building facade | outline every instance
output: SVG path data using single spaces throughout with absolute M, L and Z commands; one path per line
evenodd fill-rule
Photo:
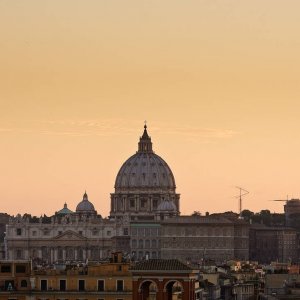
M 82 200 L 77 206 L 76 213 L 69 211 L 66 206 L 52 217 L 42 217 L 38 218 L 27 215 L 22 216 L 10 217 L 6 230 L 5 246 L 7 250 L 6 258 L 10 260 L 17 259 L 23 259 L 27 260 L 32 259 L 35 264 L 44 263 L 48 264 L 59 263 L 65 261 L 78 261 L 85 262 L 87 259 L 95 261 L 109 257 L 112 247 L 112 237 L 115 236 L 115 222 L 108 219 L 104 219 L 96 213 L 92 204 L 88 200 L 86 192 Z
M 32 269 L 32 263 L 21 261 L 5 261 L 0 262 L 0 300 L 16 299 L 21 300 L 43 300 L 47 299 L 52 300 L 64 299 L 73 300 L 83 299 L 90 300 L 97 300 L 101 299 L 110 300 L 115 300 L 119 299 L 128 300 L 132 300 L 132 277 L 129 269 L 130 265 L 129 262 L 124 262 L 120 253 L 112 253 L 110 261 L 99 264 L 71 265 L 66 266 L 58 265 L 54 268 L 42 267 Z
M 228 259 L 248 259 L 248 225 L 237 217 L 229 218 L 222 216 L 180 216 L 180 196 L 176 191 L 175 179 L 170 167 L 161 157 L 154 153 L 151 139 L 147 131 L 148 127 L 144 126 L 144 131 L 139 141 L 137 152 L 124 162 L 116 176 L 115 189 L 111 196 L 111 209 L 109 218 L 103 218 L 97 212 L 85 193 L 81 202 L 77 205 L 75 213 L 68 209 L 67 205 L 50 217 L 32 217 L 28 215 L 11 217 L 6 228 L 5 244 L 6 254 L 6 259 L 32 259 L 35 264 L 52 264 L 70 261 L 98 261 L 109 257 L 111 251 L 121 251 L 134 260 L 139 260 L 147 258 L 179 258 L 184 261 L 198 261 L 204 257 L 221 262 Z
M 273 261 L 284 262 L 297 262 L 299 258 L 299 254 L 298 235 L 296 230 L 292 228 L 282 227 L 267 227 L 263 225 L 252 225 L 250 228 L 249 240 L 250 246 L 249 245 L 250 251 L 250 259 L 262 263 L 269 263 Z

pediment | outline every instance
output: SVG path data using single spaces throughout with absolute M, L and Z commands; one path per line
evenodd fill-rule
M 53 238 L 56 240 L 66 240 L 70 241 L 74 240 L 85 240 L 86 238 L 80 234 L 76 232 L 71 230 L 68 230 L 60 234 Z

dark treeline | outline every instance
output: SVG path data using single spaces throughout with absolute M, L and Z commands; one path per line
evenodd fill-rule
M 298 213 L 294 213 L 296 214 L 289 215 L 288 222 L 284 213 L 272 213 L 268 210 L 261 210 L 260 212 L 256 213 L 253 212 L 249 210 L 243 210 L 241 214 L 244 220 L 250 223 L 255 224 L 262 224 L 268 226 L 287 226 L 295 228 L 299 230 L 300 232 L 300 214 Z

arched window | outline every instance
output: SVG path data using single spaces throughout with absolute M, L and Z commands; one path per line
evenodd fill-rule
M 34 258 L 38 257 L 38 253 L 36 249 L 32 249 L 32 258 Z
M 150 248 L 150 240 L 146 240 L 145 243 L 145 248 L 148 249 Z
M 63 258 L 63 251 L 61 247 L 58 247 L 57 252 L 57 258 L 60 260 L 64 259 Z
M 48 228 L 44 228 L 43 230 L 43 234 L 46 236 L 48 236 L 50 234 L 50 230 Z
M 143 248 L 143 240 L 141 238 L 139 241 L 139 248 Z
M 77 251 L 77 259 L 79 260 L 83 260 L 83 251 L 80 247 Z
M 26 288 L 27 286 L 27 280 L 21 280 L 21 286 L 22 288 Z
M 99 252 L 97 248 L 95 247 L 94 246 L 91 250 L 91 255 L 93 260 L 95 260 L 99 259 Z
M 154 238 L 152 241 L 152 248 L 157 248 L 157 242 Z
M 42 254 L 42 258 L 45 259 L 49 258 L 48 257 L 48 251 L 47 247 L 43 246 L 41 249 Z
M 68 247 L 66 251 L 66 258 L 70 260 L 74 259 L 74 249 L 70 247 Z
M 16 259 L 22 259 L 22 256 L 23 254 L 21 249 L 17 249 L 16 252 Z
M 137 246 L 137 241 L 138 240 L 134 239 L 132 241 L 132 248 L 136 248 Z

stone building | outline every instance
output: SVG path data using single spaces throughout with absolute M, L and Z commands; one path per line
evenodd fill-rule
M 95 210 L 93 204 L 89 201 L 86 192 L 82 201 L 77 205 L 76 214 L 69 210 L 65 204 L 64 208 L 51 217 L 42 217 L 38 218 L 27 215 L 21 216 L 11 217 L 7 226 L 5 242 L 7 250 L 6 259 L 31 259 L 38 263 L 46 263 L 50 264 L 55 262 L 70 261 L 75 261 L 98 260 L 109 256 L 112 246 L 112 242 L 111 238 L 115 235 L 115 223 L 108 219 L 103 219 Z
M 233 258 L 244 260 L 248 259 L 249 246 L 248 243 L 248 224 L 239 221 L 235 222 L 224 218 L 209 216 L 205 217 L 199 216 L 177 216 L 163 219 L 159 221 L 145 222 L 139 221 L 131 222 L 131 245 L 132 255 L 134 259 L 155 258 L 179 259 L 185 262 L 198 263 L 204 259 L 210 259 L 220 263 Z
M 4 259 L 5 257 L 5 247 L 4 240 L 6 228 L 6 224 L 8 223 L 9 219 L 10 216 L 8 214 L 4 213 L 0 213 L 0 259 Z
M 163 220 L 161 224 L 161 257 L 176 258 L 186 261 L 198 262 L 202 259 L 208 258 L 220 263 L 233 258 L 244 260 L 248 259 L 248 225 L 243 222 L 234 221 L 224 218 L 209 216 L 177 216 L 179 217 L 170 218 Z
M 249 240 L 249 244 L 250 251 L 249 255 L 251 260 L 257 261 L 261 263 L 269 263 L 273 261 L 286 262 L 294 262 L 298 261 L 298 237 L 297 232 L 294 228 L 280 227 L 267 227 L 263 225 L 255 224 L 250 227 Z
M 103 218 L 97 212 L 85 193 L 75 212 L 71 211 L 66 205 L 52 216 L 39 218 L 28 215 L 11 217 L 7 226 L 5 241 L 7 259 L 31 259 L 38 263 L 53 263 L 67 261 L 81 261 L 92 260 L 97 261 L 109 256 L 111 251 L 121 251 L 133 259 L 154 258 L 179 258 L 185 261 L 189 260 L 196 261 L 203 257 L 221 262 L 227 259 L 248 259 L 248 225 L 237 218 L 218 216 L 180 216 L 180 196 L 176 191 L 175 179 L 170 167 L 161 157 L 154 153 L 151 139 L 147 131 L 148 127 L 144 126 L 144 131 L 139 141 L 137 152 L 124 162 L 116 176 L 114 193 L 111 194 L 111 208 L 109 218 Z
M 291 226 L 298 225 L 299 224 L 300 210 L 300 199 L 289 199 L 291 200 L 287 200 L 284 206 L 284 210 L 286 223 L 287 226 Z M 295 226 L 297 227 L 299 226 Z
M 112 253 L 110 260 L 99 264 L 90 263 L 79 266 L 75 264 L 62 267 L 58 265 L 54 268 L 45 267 L 33 268 L 29 262 L 19 261 L 0 261 L 0 300 L 14 299 L 23 300 L 65 299 L 72 300 L 84 299 L 95 300 L 103 299 L 110 300 L 120 299 L 127 300 L 132 300 L 132 277 L 129 268 L 131 263 L 123 261 L 121 253 Z
M 132 300 L 155 299 L 159 300 L 170 299 L 180 299 L 193 300 L 200 299 L 196 295 L 200 292 L 197 286 L 198 272 L 193 270 L 188 266 L 177 260 L 147 260 L 137 263 L 131 263 L 125 260 L 121 253 L 112 253 L 109 261 L 105 261 L 98 263 L 77 264 L 33 267 L 29 261 L 0 261 L 0 300 L 105 300 Z
M 172 299 L 177 300 L 195 300 L 199 299 L 198 277 L 198 271 L 192 269 L 192 268 L 176 259 L 151 259 L 142 261 L 131 267 L 133 282 L 133 288 L 132 299 L 135 300 L 153 299 L 160 300 Z

